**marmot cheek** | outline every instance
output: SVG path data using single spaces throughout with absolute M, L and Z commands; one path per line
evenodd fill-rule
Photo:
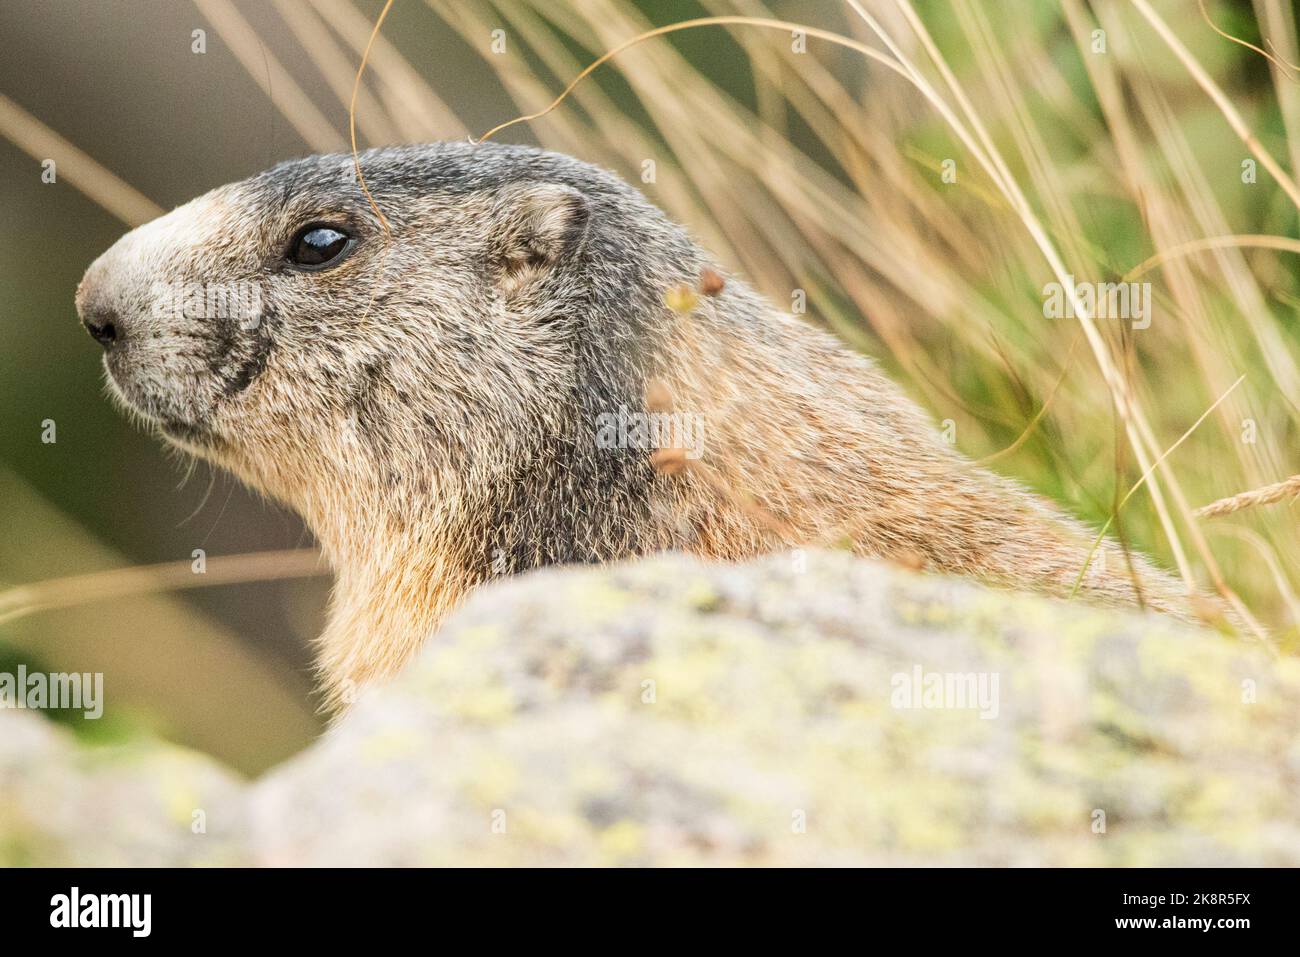
M 257 313 L 246 319 L 225 318 L 213 322 L 209 331 L 209 343 L 206 353 L 207 370 L 220 385 L 221 396 L 228 398 L 236 396 L 246 391 L 266 368 L 273 343 L 271 329 L 276 315 L 273 308 L 261 306 Z

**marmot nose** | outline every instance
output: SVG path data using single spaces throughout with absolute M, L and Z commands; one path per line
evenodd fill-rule
M 93 338 L 101 344 L 106 349 L 112 346 L 119 338 L 121 326 L 120 316 L 113 309 L 101 306 L 88 308 L 82 318 L 83 324 Z

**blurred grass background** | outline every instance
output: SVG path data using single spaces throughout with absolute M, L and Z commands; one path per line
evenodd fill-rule
M 496 137 L 558 149 L 619 171 L 780 306 L 804 290 L 808 316 L 879 360 L 940 422 L 950 420 L 957 445 L 1100 527 L 1142 473 L 1098 356 L 1073 320 L 1043 317 L 1043 286 L 1055 278 L 1015 206 L 913 84 L 857 52 L 808 36 L 802 53 L 788 29 L 709 25 L 650 39 L 616 55 L 550 114 Z M 85 166 L 57 151 L 59 181 L 43 184 L 39 160 L 15 133 L 17 114 L 60 136 L 163 209 L 292 156 L 346 148 L 351 83 L 382 0 L 124 2 L 10 0 L 0 7 L 0 92 L 19 112 L 0 112 L 0 323 L 0 485 L 5 493 L 0 586 L 129 565 L 311 545 L 299 521 L 202 464 L 192 469 L 125 422 L 102 395 L 98 350 L 77 324 L 71 295 L 86 266 L 128 227 L 83 191 Z M 1071 274 L 1079 281 L 1115 282 L 1153 255 L 1169 257 L 1140 278 L 1154 284 L 1151 328 L 1098 319 L 1103 358 L 1119 371 L 1150 426 L 1156 456 L 1171 446 L 1242 376 L 1246 377 L 1153 476 L 1170 517 L 1164 523 L 1145 488 L 1119 512 L 1118 534 L 1172 569 L 1179 555 L 1204 585 L 1213 567 L 1290 652 L 1300 620 L 1298 506 L 1283 503 L 1197 523 L 1185 510 L 1300 473 L 1300 293 L 1294 252 L 1245 245 L 1179 252 L 1206 236 L 1297 236 L 1297 206 L 1263 166 L 1243 182 L 1243 162 L 1254 157 L 1218 106 L 1134 3 L 1101 0 L 1022 3 L 942 1 L 911 5 Z M 0 669 L 104 670 L 109 707 L 97 737 L 148 727 L 255 771 L 297 750 L 315 731 L 308 642 L 320 630 L 328 581 L 317 576 L 102 601 L 0 622 Z M 889 52 L 851 3 L 741 0 L 398 0 L 373 48 L 356 107 L 359 144 L 466 137 L 546 106 L 583 68 L 609 49 L 657 26 L 713 15 L 777 18 L 831 31 Z M 1220 29 L 1276 53 L 1277 63 L 1214 32 L 1196 0 L 1154 0 L 1151 5 L 1289 176 L 1300 170 L 1300 78 L 1294 7 L 1281 0 L 1204 3 L 1204 14 Z M 875 0 L 860 5 L 955 109 L 957 102 L 902 4 Z M 206 30 L 206 53 L 192 53 L 192 31 Z M 56 422 L 57 442 L 42 443 L 43 421 Z

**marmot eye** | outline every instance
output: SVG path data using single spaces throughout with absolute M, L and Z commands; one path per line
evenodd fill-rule
M 339 260 L 352 244 L 351 237 L 335 228 L 324 226 L 309 226 L 300 232 L 293 242 L 289 254 L 290 260 L 297 265 L 311 269 L 323 268 Z

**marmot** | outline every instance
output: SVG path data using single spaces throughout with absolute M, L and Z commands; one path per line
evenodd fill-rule
M 102 345 L 111 392 L 176 446 L 221 465 L 304 515 L 338 577 L 318 660 L 329 695 L 392 674 L 471 588 L 493 576 L 556 563 L 609 561 L 674 548 L 725 561 L 802 545 L 850 543 L 860 554 L 900 559 L 1006 586 L 1067 596 L 1085 566 L 1094 536 L 1044 500 L 962 458 L 875 364 L 808 323 L 780 312 L 715 262 L 655 206 L 613 174 L 567 156 L 516 145 L 442 143 L 369 150 L 358 158 L 369 197 L 356 180 L 353 155 L 310 156 L 213 191 L 124 236 L 90 266 L 77 292 L 78 315 Z M 1169 575 L 1107 541 L 1094 557 L 1078 593 L 1093 600 L 1191 615 L 1186 589 Z M 693 304 L 679 290 L 700 288 L 706 287 Z

